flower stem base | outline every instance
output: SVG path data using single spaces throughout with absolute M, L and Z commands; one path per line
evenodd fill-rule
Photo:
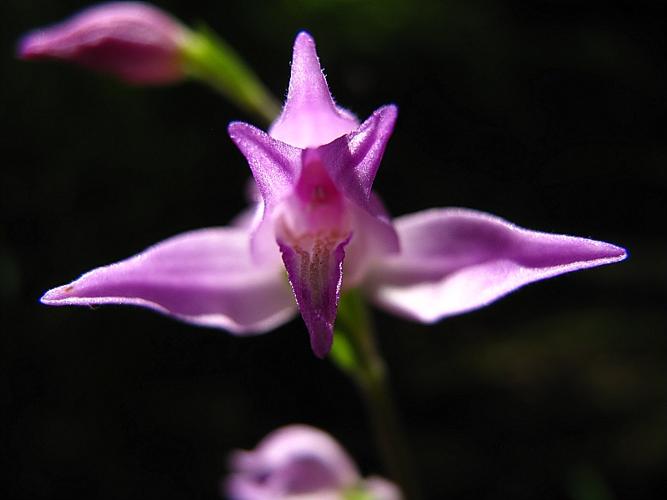
M 400 486 L 406 498 L 412 500 L 420 498 L 417 484 L 406 440 L 402 431 L 395 404 L 389 386 L 386 365 L 377 348 L 370 316 L 364 300 L 360 293 L 354 290 L 341 295 L 331 357 L 332 361 L 356 382 L 365 401 L 376 444 L 389 474 Z

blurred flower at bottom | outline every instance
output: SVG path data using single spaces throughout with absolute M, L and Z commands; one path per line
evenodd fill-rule
M 235 500 L 285 499 L 300 500 L 316 499 L 325 500 L 399 500 L 403 498 L 396 485 L 386 479 L 374 476 L 362 478 L 357 467 L 345 451 L 329 434 L 308 425 L 295 424 L 277 429 L 269 434 L 251 451 L 239 450 L 232 453 L 229 464 L 230 473 L 223 483 L 222 493 L 227 498 Z

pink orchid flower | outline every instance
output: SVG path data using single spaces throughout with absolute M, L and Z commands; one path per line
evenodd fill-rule
M 235 451 L 230 458 L 230 473 L 223 485 L 225 497 L 234 500 L 344 500 L 348 498 L 366 498 L 370 500 L 400 500 L 402 496 L 397 486 L 385 479 L 375 476 L 363 479 L 354 463 L 342 447 L 327 433 L 307 425 L 290 425 L 273 431 L 263 439 L 253 451 Z
M 188 30 L 178 21 L 165 12 L 149 4 L 138 2 L 111 2 L 85 9 L 68 20 L 50 27 L 36 30 L 25 36 L 19 44 L 18 53 L 19 57 L 30 60 L 54 59 L 72 62 L 88 68 L 113 75 L 129 83 L 138 84 L 162 84 L 174 82 L 184 77 L 182 46 L 188 35 Z
M 317 357 L 324 357 L 331 348 L 339 296 L 346 289 L 359 288 L 378 306 L 410 319 L 427 323 L 482 307 L 529 283 L 565 273 L 619 261 L 627 257 L 624 249 L 601 241 L 525 230 L 495 216 L 467 209 L 439 208 L 400 217 L 392 221 L 371 188 L 397 115 L 395 105 L 381 106 L 361 125 L 354 115 L 334 104 L 319 63 L 313 38 L 304 31 L 296 37 L 287 100 L 281 114 L 266 133 L 246 123 L 235 122 L 229 125 L 229 135 L 248 160 L 260 198 L 253 208 L 230 227 L 203 229 L 175 236 L 121 262 L 93 270 L 72 283 L 49 291 L 41 299 L 48 305 L 130 304 L 147 307 L 191 323 L 225 329 L 236 334 L 263 333 L 285 323 L 300 311 L 309 333 L 312 348 Z

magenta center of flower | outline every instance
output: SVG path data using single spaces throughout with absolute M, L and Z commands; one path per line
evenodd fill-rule
M 329 266 L 332 251 L 350 235 L 350 222 L 343 197 L 327 173 L 323 164 L 314 154 L 305 160 L 300 176 L 291 196 L 287 199 L 277 221 L 276 234 L 279 240 L 291 247 L 298 256 L 299 266 L 299 274 L 308 280 L 315 299 L 322 293 L 330 271 Z
M 341 233 L 350 231 L 343 197 L 331 179 L 319 158 L 314 154 L 305 154 L 301 174 L 292 194 L 287 201 L 283 215 L 284 220 L 290 232 L 298 236 L 305 235 L 314 235 L 318 233 Z

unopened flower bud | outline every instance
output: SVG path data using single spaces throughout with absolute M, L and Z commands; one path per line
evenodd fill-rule
M 185 76 L 181 46 L 190 34 L 185 26 L 165 12 L 149 4 L 137 2 L 113 2 L 95 6 L 81 12 L 61 23 L 29 33 L 19 42 L 18 53 L 19 57 L 30 60 L 51 59 L 69 61 L 94 70 L 114 75 L 124 81 L 135 84 L 162 84 L 174 82 Z

